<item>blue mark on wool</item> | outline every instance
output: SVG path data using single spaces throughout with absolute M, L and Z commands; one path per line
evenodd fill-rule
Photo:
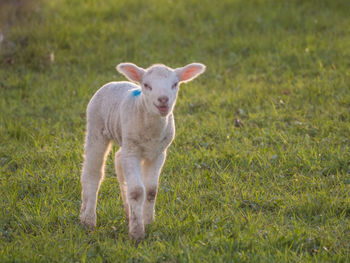
M 137 89 L 132 91 L 132 96 L 135 97 L 139 97 L 137 96 L 141 95 L 141 90 Z

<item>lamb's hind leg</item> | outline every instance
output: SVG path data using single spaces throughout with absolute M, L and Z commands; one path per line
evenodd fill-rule
M 81 223 L 89 227 L 90 228 L 94 228 L 96 224 L 96 207 L 97 197 L 100 185 L 103 179 L 104 173 L 104 165 L 108 154 L 110 149 L 110 141 L 101 134 L 92 135 L 88 133 L 86 138 L 85 147 L 85 154 L 83 167 L 81 179 L 82 189 Z
M 115 157 L 115 166 L 116 172 L 120 187 L 123 203 L 125 214 L 128 221 L 129 219 L 129 206 L 127 198 L 127 187 L 125 179 L 122 168 L 121 161 L 121 157 L 120 159 L 121 153 L 121 148 L 116 152 Z

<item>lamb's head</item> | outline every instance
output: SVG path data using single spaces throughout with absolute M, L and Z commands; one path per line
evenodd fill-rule
M 164 117 L 170 114 L 173 110 L 177 97 L 180 83 L 187 82 L 192 80 L 205 71 L 205 65 L 198 63 L 193 63 L 184 67 L 173 69 L 161 64 L 157 64 L 145 69 L 139 67 L 131 63 L 122 63 L 117 66 L 117 70 L 129 79 L 141 85 L 142 93 L 141 95 L 145 102 L 145 106 L 150 113 Z

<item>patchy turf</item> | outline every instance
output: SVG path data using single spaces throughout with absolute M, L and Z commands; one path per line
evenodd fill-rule
M 52 0 L 36 2 L 12 7 L 8 17 L 0 20 L 3 40 L 0 44 L 0 155 L 1 173 L 0 262 L 73 262 L 125 262 L 302 262 L 313 261 L 348 262 L 350 252 L 350 1 L 258 1 L 194 1 L 148 1 L 124 0 L 84 1 Z M 111 153 L 106 170 L 106 178 L 99 193 L 97 230 L 90 232 L 79 225 L 80 191 L 80 177 L 85 127 L 85 109 L 90 98 L 101 85 L 112 80 L 124 80 L 115 70 L 115 65 L 128 60 L 144 67 L 159 62 L 175 67 L 197 61 L 207 65 L 207 72 L 196 81 L 182 86 L 175 112 L 177 133 L 162 174 L 156 210 L 156 222 L 147 231 L 147 238 L 136 247 L 129 239 Z

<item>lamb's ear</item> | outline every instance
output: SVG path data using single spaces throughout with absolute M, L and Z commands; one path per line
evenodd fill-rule
M 144 75 L 145 71 L 144 69 L 139 67 L 132 63 L 120 63 L 116 68 L 118 72 L 119 72 L 129 79 L 130 80 L 139 83 L 141 83 L 143 75 Z
M 204 72 L 206 68 L 206 66 L 200 63 L 192 63 L 184 67 L 175 69 L 175 71 L 178 77 L 180 83 L 181 82 L 187 82 L 192 80 Z

